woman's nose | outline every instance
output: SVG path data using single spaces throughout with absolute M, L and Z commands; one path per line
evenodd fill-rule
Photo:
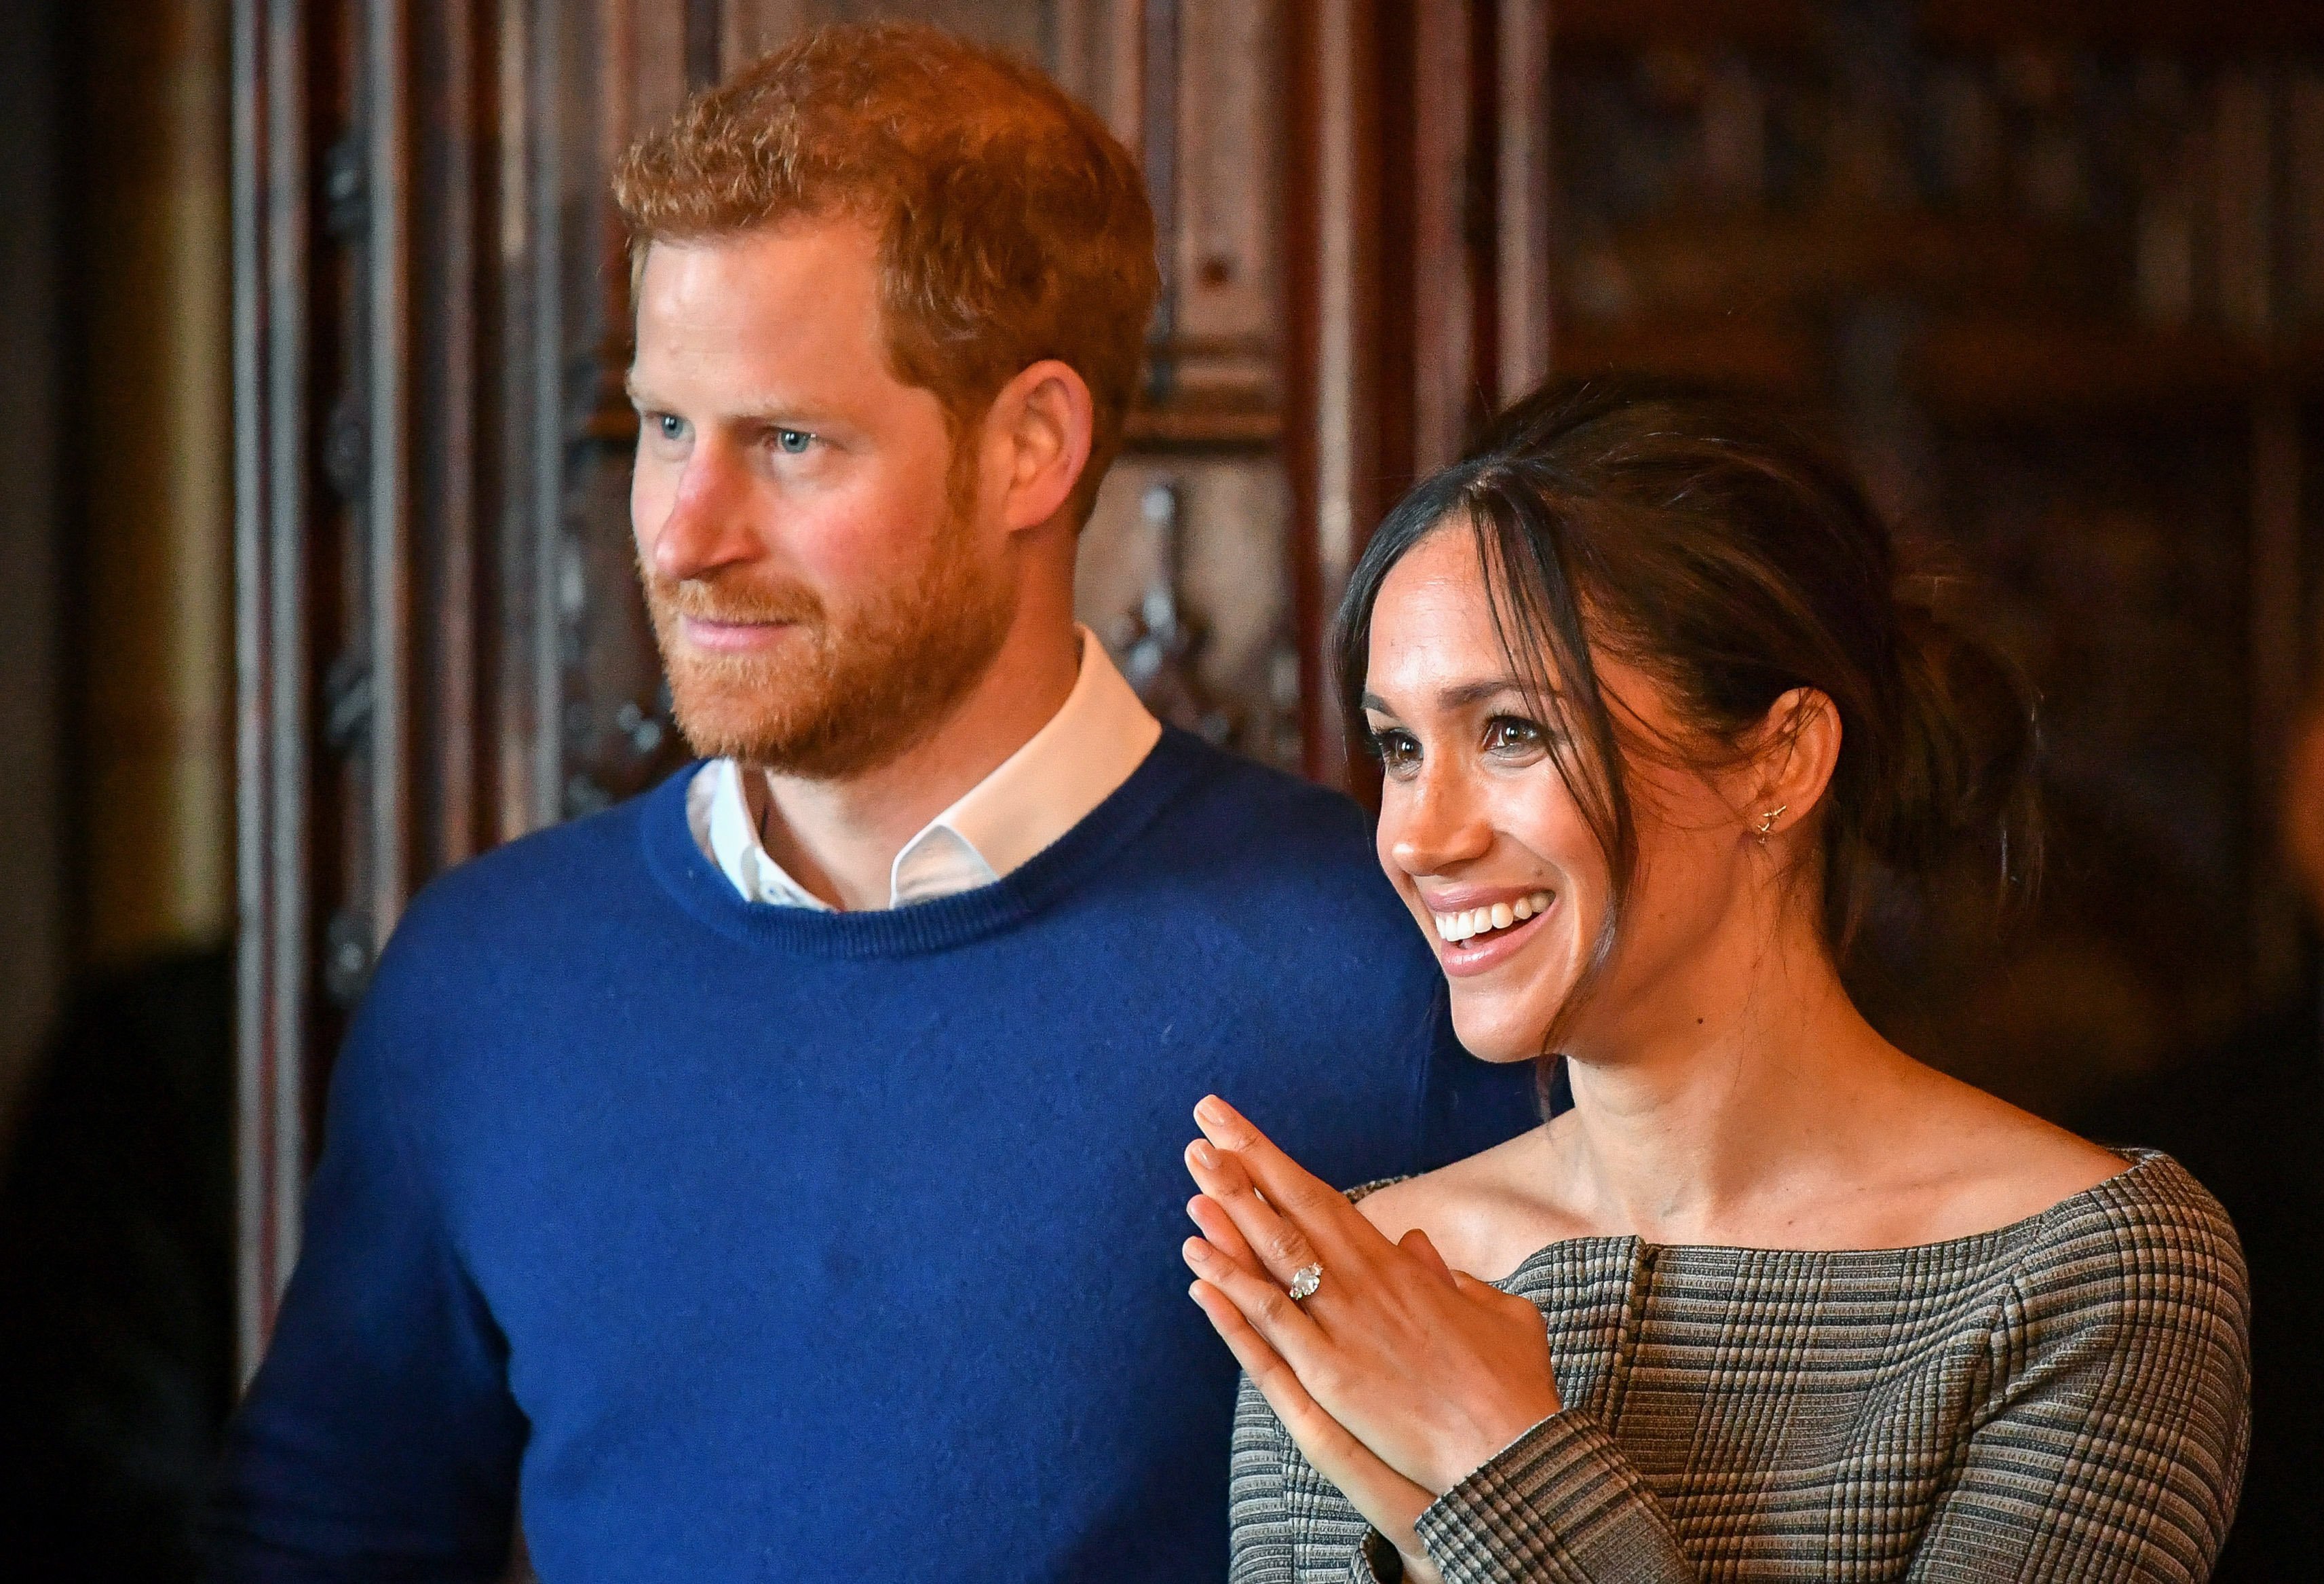
M 1383 791 L 1380 826 L 1381 845 L 1397 866 L 1412 875 L 1439 874 L 1484 855 L 1491 847 L 1492 832 L 1482 801 L 1457 768 L 1424 764 L 1419 773 L 1399 789 L 1393 782 Z

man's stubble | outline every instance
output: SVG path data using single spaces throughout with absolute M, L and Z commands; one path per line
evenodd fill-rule
M 928 738 L 983 676 L 1005 640 L 1016 611 L 1016 588 L 1002 568 L 977 559 L 968 494 L 948 488 L 948 510 L 915 580 L 852 612 L 833 615 L 815 590 L 794 579 L 755 583 L 742 574 L 677 582 L 640 570 L 679 728 L 697 755 L 725 757 L 811 780 L 843 780 L 877 769 Z M 691 655 L 679 647 L 676 625 L 682 616 L 712 620 L 796 624 L 773 655 Z

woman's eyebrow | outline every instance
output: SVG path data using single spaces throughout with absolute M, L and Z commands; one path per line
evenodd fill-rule
M 1440 690 L 1437 697 L 1440 707 L 1450 709 L 1464 709 L 1508 693 L 1523 695 L 1527 690 L 1516 678 L 1504 676 L 1454 685 Z
M 1512 677 L 1504 676 L 1453 685 L 1440 691 L 1436 696 L 1436 705 L 1444 709 L 1462 709 L 1508 694 L 1529 696 L 1529 691 L 1522 682 Z M 1393 718 L 1398 713 L 1377 694 L 1368 691 L 1361 696 L 1359 706 L 1361 709 Z

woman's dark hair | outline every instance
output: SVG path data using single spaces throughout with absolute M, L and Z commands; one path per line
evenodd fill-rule
M 1424 538 L 1464 525 L 1475 534 L 1498 634 L 1518 677 L 1556 709 L 1579 751 L 1553 746 L 1552 755 L 1610 865 L 1614 899 L 1591 968 L 1602 968 L 1637 864 L 1637 838 L 1613 717 L 1591 658 L 1592 645 L 1654 676 L 1699 742 L 1659 746 L 1687 755 L 1736 749 L 1790 689 L 1814 688 L 1838 707 L 1843 741 L 1821 810 L 1821 919 L 1835 957 L 1847 949 L 1877 868 L 1923 880 L 1966 850 L 1997 850 L 1997 903 L 2022 901 L 2039 876 L 2040 830 L 2031 777 L 2037 735 L 2031 695 L 2017 671 L 1996 652 L 1938 616 L 1932 582 L 1904 578 L 1890 532 L 1849 470 L 1826 446 L 1787 421 L 1735 401 L 1659 386 L 1599 381 L 1569 392 L 1537 391 L 1505 411 L 1461 461 L 1417 485 L 1387 518 L 1351 573 L 1334 637 L 1343 699 L 1352 719 L 1363 694 L 1374 607 L 1390 570 Z

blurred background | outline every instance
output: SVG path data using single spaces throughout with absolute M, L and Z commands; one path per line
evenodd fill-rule
M 1243 753 L 1361 792 L 1321 684 L 1327 616 L 1368 525 L 1496 404 L 1544 379 L 1641 370 L 1738 389 L 1821 413 L 1959 609 L 2008 646 L 2042 690 L 2052 850 L 2042 904 L 2011 934 L 1994 929 L 1983 872 L 1880 906 L 1849 970 L 1876 1019 L 1909 1050 L 2070 1126 L 2173 1151 L 2229 1203 L 2254 1264 L 2258 1374 L 2255 1465 L 2222 1579 L 2310 1578 L 2324 1533 L 2312 1450 L 2324 1428 L 2318 919 L 2324 907 L 2324 717 L 2314 705 L 2324 422 L 2324 5 L 2299 0 L 88 0 L 34 3 L 0 57 L 0 1531 L 38 1579 L 182 1579 L 211 1446 L 297 1249 L 298 1202 L 332 1048 L 378 946 L 419 885 L 481 848 L 636 792 L 683 762 L 633 585 L 626 515 L 626 274 L 603 177 L 613 153 L 694 88 L 817 20 L 879 14 L 927 18 L 1035 59 L 1103 115 L 1147 169 L 1167 275 L 1143 406 L 1084 543 L 1083 612 L 1160 711 Z

